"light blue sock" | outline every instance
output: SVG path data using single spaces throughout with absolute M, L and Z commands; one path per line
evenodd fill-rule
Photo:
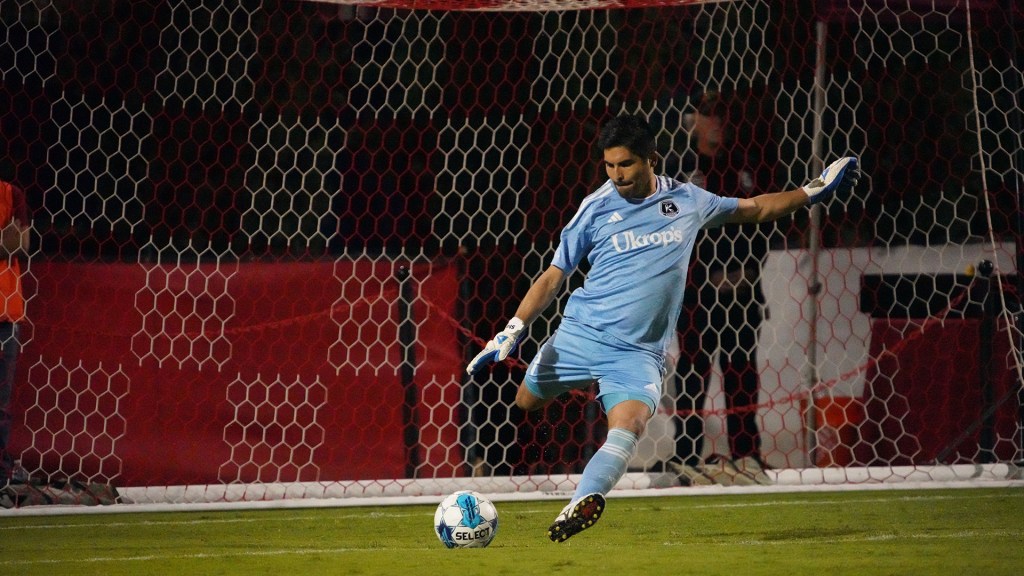
M 612 489 L 626 472 L 628 463 L 637 449 L 638 437 L 633 433 L 623 428 L 615 428 L 608 431 L 606 441 L 590 460 L 583 471 L 582 477 L 575 491 L 572 501 L 574 503 L 587 494 L 598 493 L 605 495 Z

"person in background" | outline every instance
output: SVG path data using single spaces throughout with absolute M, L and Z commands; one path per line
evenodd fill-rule
M 20 352 L 19 323 L 25 318 L 25 304 L 22 290 L 21 259 L 28 255 L 30 242 L 30 223 L 25 195 L 22 189 L 0 179 L 0 486 L 10 483 L 21 483 L 29 481 L 29 474 L 9 450 L 9 442 L 12 423 L 10 405 L 14 384 L 16 364 Z
M 591 265 L 583 285 L 570 294 L 557 329 L 540 347 L 517 390 L 515 405 L 526 411 L 541 410 L 561 395 L 599 383 L 598 399 L 606 414 L 608 432 L 602 445 L 588 461 L 572 497 L 547 530 L 550 541 L 562 542 L 597 523 L 605 509 L 605 496 L 622 477 L 662 396 L 662 383 L 666 370 L 666 350 L 679 315 L 691 255 L 699 230 L 728 223 L 773 221 L 808 205 L 849 193 L 860 176 L 856 158 L 848 157 L 835 161 L 816 179 L 802 187 L 748 198 L 725 197 L 654 172 L 662 157 L 656 151 L 654 130 L 642 116 L 623 114 L 603 125 L 598 141 L 607 180 L 585 198 L 563 230 L 551 263 L 533 282 L 505 327 L 466 365 L 470 375 L 492 362 L 505 360 L 525 334 L 528 326 L 553 302 L 571 272 L 586 258 Z
M 731 223 L 705 232 L 699 239 L 677 326 L 681 348 L 674 375 L 677 383 L 675 454 L 667 469 L 676 472 L 682 485 L 770 483 L 760 451 L 760 432 L 757 420 L 759 381 L 756 352 L 758 335 L 766 309 L 760 280 L 762 266 L 768 250 L 767 236 L 754 224 Z M 719 92 L 705 92 L 700 99 L 693 118 L 690 152 L 683 157 L 681 168 L 690 183 L 725 196 L 750 198 L 765 191 L 770 174 L 758 155 L 751 153 L 762 144 L 745 135 L 744 142 L 737 142 L 737 106 Z M 730 453 L 703 459 L 705 421 L 701 413 L 707 405 L 707 386 L 716 357 L 721 376 L 726 408 L 726 428 Z

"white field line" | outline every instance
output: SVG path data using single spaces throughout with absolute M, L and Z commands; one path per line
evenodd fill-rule
M 797 537 L 785 540 L 760 540 L 756 539 L 739 541 L 719 542 L 713 541 L 709 542 L 701 541 L 699 545 L 710 545 L 733 546 L 739 545 L 758 546 L 770 546 L 789 545 L 804 546 L 808 544 L 831 544 L 873 542 L 891 542 L 915 540 L 965 539 L 972 538 L 1019 537 L 1024 536 L 1024 530 L 991 529 L 993 530 L 963 530 L 947 533 L 885 533 L 805 538 Z M 687 543 L 673 542 L 663 542 L 662 545 L 667 547 L 688 545 Z
M 285 548 L 272 550 L 230 551 L 221 552 L 178 554 L 173 553 L 130 556 L 88 556 L 69 559 L 46 559 L 30 560 L 24 559 L 0 560 L 0 567 L 19 567 L 39 565 L 118 563 L 123 562 L 144 562 L 178 560 L 196 560 L 253 557 L 272 557 L 318 555 L 339 555 L 370 551 L 364 548 Z M 799 538 L 787 541 L 769 540 L 749 540 L 738 543 L 749 546 L 792 546 L 803 547 L 809 544 L 826 544 L 872 542 L 892 542 L 916 540 L 985 539 L 1001 536 L 1018 537 L 1024 535 L 1021 530 L 966 530 L 946 534 L 924 533 L 894 534 L 886 533 L 817 538 Z M 661 546 L 670 547 L 701 545 L 720 545 L 735 546 L 738 542 L 696 542 L 691 541 L 686 543 L 674 542 L 663 542 Z M 389 549 L 393 551 L 419 551 L 434 547 L 424 546 L 415 548 Z
M 352 548 L 294 548 L 290 549 L 237 551 L 227 551 L 218 553 L 158 554 L 119 557 L 115 556 L 88 556 L 68 559 L 10 560 L 0 560 L 0 566 L 8 566 L 12 567 L 36 565 L 61 565 L 71 563 L 103 563 L 136 562 L 232 558 L 243 557 L 296 556 L 315 554 L 319 555 L 326 554 L 340 554 L 369 551 L 368 549 Z M 407 548 L 406 551 L 421 551 L 435 546 L 424 546 L 419 548 Z M 389 551 L 403 550 L 389 548 Z

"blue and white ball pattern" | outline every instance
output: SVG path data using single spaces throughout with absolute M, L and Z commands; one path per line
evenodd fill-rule
M 498 513 L 493 503 L 474 491 L 466 490 L 453 493 L 444 498 L 435 511 L 434 520 L 435 531 L 440 541 L 448 548 L 478 548 L 488 546 L 495 536 L 498 528 Z

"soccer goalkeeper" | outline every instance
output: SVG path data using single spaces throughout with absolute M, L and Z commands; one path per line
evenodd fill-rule
M 728 223 L 759 223 L 775 220 L 808 205 L 823 202 L 838 194 L 847 195 L 860 177 L 857 159 L 849 156 L 831 163 L 819 177 L 800 188 L 745 198 L 726 197 L 655 173 L 659 158 L 655 146 L 655 134 L 647 122 L 637 115 L 620 115 L 602 126 L 598 142 L 608 180 L 583 200 L 577 212 L 561 232 L 559 245 L 550 266 L 534 281 L 511 320 L 466 367 L 471 375 L 488 363 L 505 360 L 525 334 L 526 328 L 548 307 L 562 287 L 566 277 L 586 256 L 591 266 L 584 284 L 570 295 L 559 328 L 546 340 L 530 363 L 516 396 L 516 405 L 527 411 L 542 409 L 561 394 L 599 382 L 598 398 L 607 416 L 608 431 L 606 441 L 588 462 L 573 496 L 548 529 L 548 537 L 560 543 L 595 524 L 603 514 L 606 495 L 622 477 L 647 424 L 661 398 L 666 345 L 676 327 L 690 258 L 698 231 Z

